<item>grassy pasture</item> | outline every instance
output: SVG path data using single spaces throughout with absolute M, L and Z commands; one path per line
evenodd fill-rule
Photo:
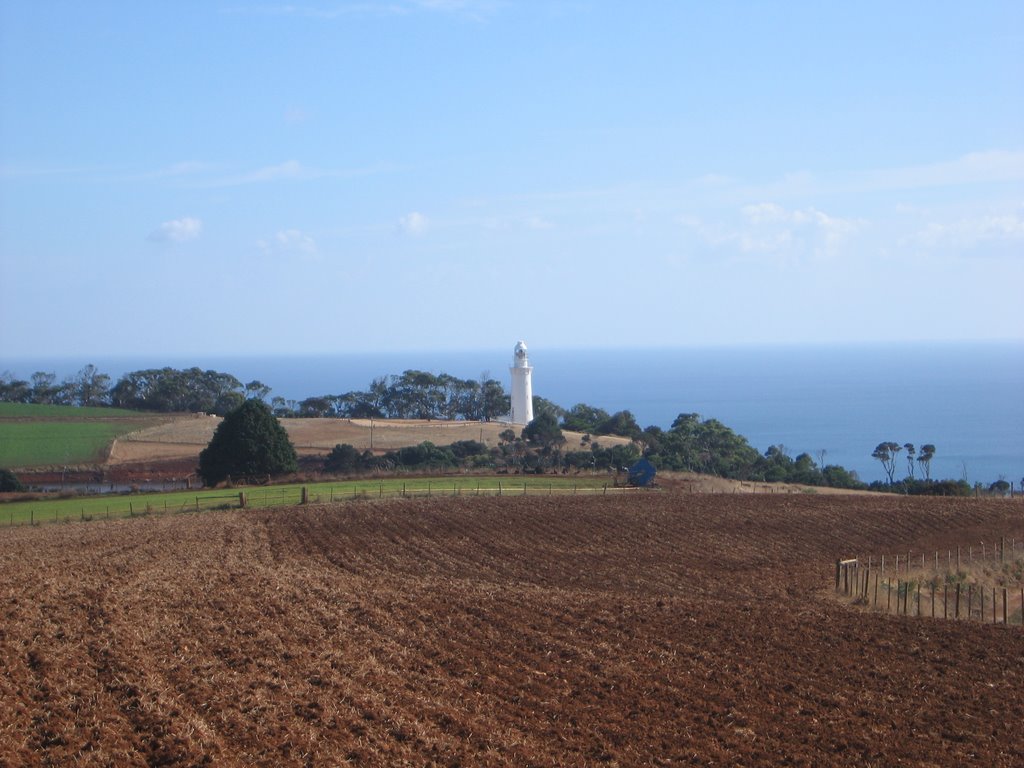
M 162 422 L 163 417 L 126 410 L 105 408 L 81 408 L 69 406 L 0 403 L 0 465 L 5 468 L 92 463 L 104 460 L 107 450 L 114 439 L 120 436 Z
M 248 508 L 265 508 L 300 504 L 304 486 L 310 503 L 327 503 L 347 500 L 415 496 L 530 495 L 562 495 L 603 493 L 610 482 L 605 475 L 586 476 L 484 477 L 479 476 L 362 480 L 182 491 L 126 495 L 104 494 L 7 502 L 0 505 L 0 526 L 125 517 L 153 513 L 189 512 L 240 506 L 240 493 L 245 493 Z M 609 488 L 608 493 L 624 489 Z

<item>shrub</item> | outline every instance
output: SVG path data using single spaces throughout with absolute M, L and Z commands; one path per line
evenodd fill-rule
M 21 492 L 25 490 L 23 485 L 13 473 L 6 469 L 0 469 L 0 492 Z
M 206 485 L 212 486 L 230 477 L 236 480 L 248 480 L 261 479 L 271 475 L 295 472 L 298 467 L 296 452 L 285 431 L 266 404 L 251 398 L 226 416 L 216 430 L 208 446 L 200 453 L 198 473 Z

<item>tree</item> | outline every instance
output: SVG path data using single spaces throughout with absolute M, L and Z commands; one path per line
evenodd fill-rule
M 89 364 L 82 368 L 74 379 L 69 379 L 66 383 L 71 393 L 71 397 L 74 403 L 81 406 L 92 406 L 105 405 L 110 402 L 110 376 L 99 372 L 95 365 Z
M 256 480 L 272 475 L 289 473 L 297 470 L 297 455 L 287 433 L 274 416 L 269 407 L 260 400 L 250 399 L 226 416 L 216 430 L 208 446 L 200 453 L 198 473 L 206 485 L 211 486 L 230 478 L 238 480 Z
M 1001 477 L 999 479 L 991 484 L 988 492 L 1002 496 L 1007 494 L 1010 489 L 1010 483 Z
M 522 430 L 522 438 L 532 445 L 545 448 L 564 442 L 564 437 L 558 423 L 558 419 L 555 413 L 549 410 L 543 410 Z
M 921 465 L 924 471 L 926 481 L 930 481 L 930 463 L 935 454 L 936 448 L 933 444 L 925 444 L 921 446 L 920 452 L 917 458 L 917 462 Z
M 557 465 L 560 461 L 560 450 L 566 441 L 559 425 L 559 418 L 552 410 L 543 410 L 522 430 L 522 439 L 537 451 L 530 453 L 536 462 L 534 466 L 538 468 L 546 464 Z
M 122 376 L 110 392 L 112 403 L 118 407 L 166 412 L 202 412 L 226 415 L 239 407 L 244 399 L 243 387 L 240 381 L 232 375 L 211 370 L 203 371 L 196 367 L 182 371 L 166 367 L 161 369 L 150 369 L 131 372 Z
M 894 476 L 897 454 L 901 450 L 901 446 L 897 443 L 889 441 L 878 444 L 871 455 L 881 463 L 886 474 L 890 485 L 894 482 Z
M 0 492 L 20 492 L 24 490 L 24 486 L 13 473 L 6 469 L 0 469 Z
M 16 379 L 11 372 L 5 371 L 0 377 L 0 401 L 16 403 L 32 403 L 32 389 L 27 381 Z
M 610 415 L 605 410 L 582 403 L 577 403 L 563 416 L 562 429 L 577 432 L 596 434 L 600 426 L 610 419 Z
M 535 418 L 542 413 L 548 412 L 555 417 L 556 424 L 566 414 L 565 409 L 561 407 L 549 400 L 535 394 L 532 399 L 533 410 Z
M 915 446 L 911 443 L 907 442 L 903 447 L 906 452 L 906 457 L 908 468 L 908 476 L 910 479 L 914 479 L 914 468 Z
M 265 401 L 272 389 L 258 380 L 255 380 L 245 384 L 245 396 L 248 398 L 253 398 Z
M 611 415 L 599 425 L 596 434 L 605 435 L 616 435 L 636 439 L 643 433 L 632 413 L 627 410 L 623 410 Z
M 363 455 L 353 445 L 347 444 L 336 444 L 325 460 L 324 468 L 326 471 L 344 473 L 357 471 L 362 468 L 363 462 Z
M 501 383 L 497 380 L 489 378 L 481 382 L 481 391 L 482 411 L 479 415 L 479 420 L 490 421 L 503 416 L 511 411 L 510 395 L 506 394 Z
M 32 388 L 31 392 L 32 402 L 39 404 L 63 404 L 67 399 L 67 386 L 56 385 L 56 374 L 39 371 L 32 374 L 31 379 Z

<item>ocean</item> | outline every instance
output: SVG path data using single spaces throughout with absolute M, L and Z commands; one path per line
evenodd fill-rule
M 679 413 L 694 413 L 723 422 L 763 453 L 770 445 L 782 445 L 793 458 L 804 451 L 857 472 L 863 481 L 884 480 L 884 470 L 870 454 L 881 441 L 936 445 L 931 477 L 989 484 L 1001 478 L 1019 485 L 1024 479 L 1024 342 L 817 346 L 746 346 L 706 348 L 581 350 L 530 348 L 534 393 L 567 408 L 581 402 L 613 411 L 629 409 L 642 426 L 655 425 L 667 429 Z M 91 363 L 115 380 L 125 372 L 154 367 L 198 367 L 231 373 L 245 383 L 256 378 L 272 388 L 272 396 L 294 399 L 366 389 L 373 378 L 415 369 L 477 379 L 484 374 L 502 381 L 508 391 L 513 339 L 505 348 L 459 352 L 416 352 L 311 356 L 197 356 L 193 358 L 120 357 L 0 359 L 0 369 L 25 380 L 35 371 L 55 372 L 61 380 Z M 901 453 L 899 471 L 907 468 Z

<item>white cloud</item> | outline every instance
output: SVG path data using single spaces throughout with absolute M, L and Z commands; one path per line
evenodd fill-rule
M 257 247 L 267 255 L 292 256 L 297 255 L 310 257 L 318 255 L 318 247 L 314 239 L 310 236 L 297 229 L 279 230 L 274 236 L 267 240 L 257 240 Z
M 184 217 L 163 223 L 149 235 L 148 239 L 155 242 L 184 242 L 196 239 L 201 235 L 203 225 L 201 219 L 190 217 Z
M 789 209 L 771 201 L 743 206 L 739 211 L 739 220 L 730 224 L 710 224 L 691 214 L 677 216 L 676 221 L 711 246 L 744 254 L 770 254 L 792 259 L 832 257 L 838 254 L 845 242 L 862 228 L 866 222 L 837 217 L 813 208 Z
M 399 229 L 408 235 L 419 236 L 426 232 L 429 226 L 429 220 L 424 214 L 414 211 L 400 218 L 399 223 Z
M 1024 246 L 1024 205 L 1017 210 L 1001 213 L 990 213 L 981 215 L 964 217 L 954 220 L 930 221 L 913 234 L 901 241 L 901 245 L 909 245 L 927 249 L 936 249 L 966 251 L 981 247 L 1015 246 L 1014 250 L 1020 255 L 1020 248 Z

